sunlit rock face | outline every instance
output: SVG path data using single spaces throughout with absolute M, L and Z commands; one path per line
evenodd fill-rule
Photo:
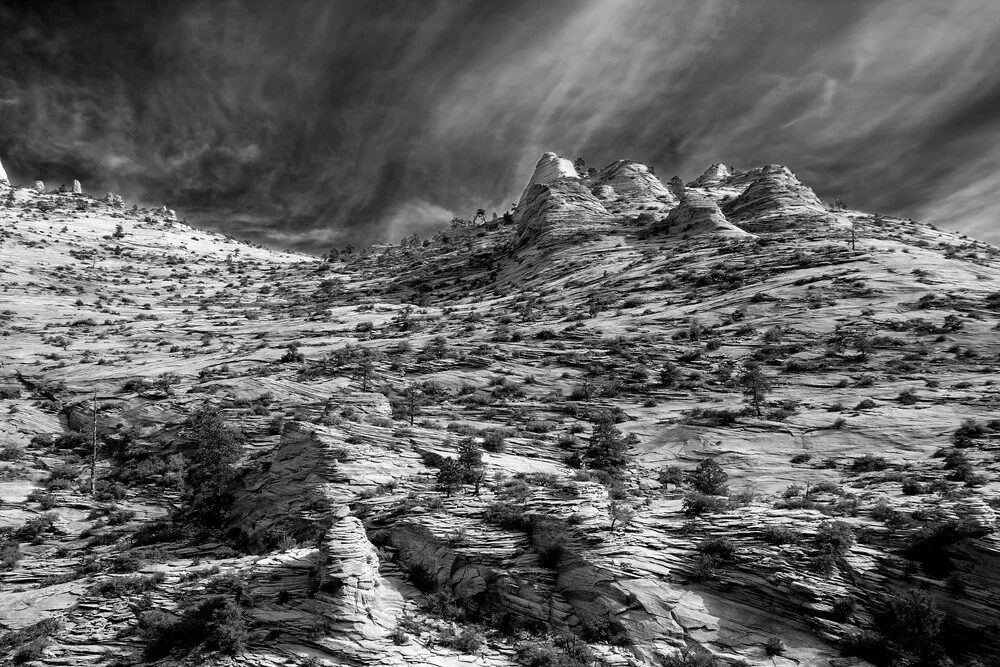
M 74 180 L 73 185 L 72 194 L 83 194 L 82 186 L 79 180 Z
M 730 221 L 738 224 L 746 222 L 764 222 L 777 218 L 792 218 L 811 217 L 828 218 L 826 207 L 809 187 L 801 183 L 789 169 L 780 165 L 769 165 L 757 170 L 739 175 L 730 180 L 730 184 L 752 179 L 742 194 L 722 206 L 722 211 Z
M 533 186 L 548 183 L 565 178 L 578 179 L 577 172 L 570 160 L 560 157 L 552 152 L 545 152 L 536 164 L 534 171 L 518 202 L 517 209 L 517 219 L 521 219 L 529 192 Z
M 521 222 L 519 238 L 521 243 L 535 242 L 543 244 L 579 235 L 587 235 L 611 230 L 612 217 L 599 199 L 576 179 L 567 178 L 547 183 L 531 185 L 525 194 L 523 205 L 519 207 Z
M 605 167 L 593 176 L 587 179 L 593 187 L 602 186 L 610 186 L 618 196 L 628 199 L 631 204 L 650 204 L 659 203 L 669 206 L 676 205 L 677 199 L 645 165 L 634 161 L 621 159 L 614 162 Z
M 6 172 L 1 161 L 0 164 L 0 184 L 5 185 L 9 185 L 9 180 Z
M 712 198 L 694 190 L 686 190 L 683 194 L 679 205 L 672 209 L 662 225 L 664 231 L 671 234 L 692 235 L 710 233 L 721 233 L 729 236 L 746 237 L 751 235 L 729 222 L 723 214 L 716 201 Z

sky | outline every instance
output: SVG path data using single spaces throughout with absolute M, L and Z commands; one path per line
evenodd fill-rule
M 1000 2 L 992 0 L 394 0 L 79 0 L 75 3 L 3 0 L 0 7 L 0 158 L 16 185 L 41 179 L 51 186 L 80 179 L 89 193 L 115 191 L 140 205 L 166 205 L 201 226 L 267 245 L 320 254 L 336 246 L 396 241 L 414 232 L 427 236 L 454 217 L 471 218 L 478 207 L 503 212 L 516 201 L 541 153 L 551 151 L 598 168 L 622 157 L 649 164 L 664 181 L 676 173 L 688 181 L 717 161 L 743 169 L 773 163 L 785 164 L 827 201 L 840 197 L 852 208 L 913 218 L 1000 243 L 1000 47 Z

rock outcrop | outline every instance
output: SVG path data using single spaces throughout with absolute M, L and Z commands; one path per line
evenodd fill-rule
M 547 184 L 560 179 L 579 179 L 575 168 L 570 160 L 560 157 L 552 152 L 545 152 L 536 164 L 534 171 L 518 202 L 515 221 L 523 219 L 525 205 L 527 202 L 529 193 L 534 186 Z
M 518 244 L 523 245 L 530 243 L 546 244 L 575 237 L 586 237 L 596 233 L 612 231 L 612 216 L 598 199 L 576 179 L 565 178 L 547 183 L 531 185 L 525 194 L 523 204 L 518 207 L 521 223 L 518 235 Z
M 687 186 L 691 187 L 708 187 L 717 186 L 724 183 L 731 175 L 730 171 L 726 165 L 720 163 L 711 165 L 705 172 Z
M 10 185 L 8 177 L 6 172 L 1 161 L 0 163 L 0 185 Z
M 677 199 L 644 164 L 629 160 L 620 159 L 606 166 L 593 176 L 587 179 L 592 187 L 603 186 L 610 186 L 618 196 L 626 198 L 631 205 L 645 205 L 657 203 L 670 206 L 677 204 Z
M 73 184 L 72 194 L 83 194 L 82 186 L 79 180 L 74 179 Z
M 44 182 L 40 180 L 36 180 L 33 185 L 34 190 L 40 193 L 45 193 L 45 186 Z
M 750 236 L 747 232 L 730 223 L 724 215 L 715 200 L 694 190 L 688 190 L 683 193 L 680 204 L 671 210 L 665 221 L 657 225 L 657 229 L 666 233 L 677 235 L 694 235 L 710 233 L 716 233 L 731 236 L 743 237 Z
M 826 208 L 812 190 L 800 182 L 790 170 L 781 165 L 768 165 L 760 170 L 759 176 L 751 183 L 741 195 L 723 205 L 722 210 L 728 219 L 738 224 L 749 222 L 759 224 L 772 222 L 780 218 L 790 220 L 803 217 L 829 219 Z

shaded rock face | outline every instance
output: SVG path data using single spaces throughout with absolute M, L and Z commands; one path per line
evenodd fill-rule
M 532 185 L 526 193 L 524 204 L 519 207 L 521 222 L 518 238 L 519 244 L 536 243 L 548 243 L 576 236 L 586 236 L 594 233 L 611 231 L 612 217 L 600 201 L 575 178 L 558 180 L 550 183 Z
M 3 166 L 1 161 L 0 163 L 0 184 L 5 185 L 9 185 L 9 180 L 6 172 Z
M 716 233 L 739 237 L 750 237 L 750 234 L 730 223 L 723 214 L 715 200 L 698 192 L 688 189 L 684 194 L 679 205 L 671 210 L 667 218 L 660 226 L 663 232 L 674 234 L 692 235 L 710 233 Z
M 533 186 L 547 184 L 560 179 L 578 179 L 577 172 L 571 161 L 560 157 L 552 152 L 545 152 L 536 164 L 534 171 L 518 202 L 516 216 L 516 220 L 522 219 L 524 212 L 524 207 L 527 202 L 529 194 Z
M 79 180 L 74 180 L 73 185 L 72 194 L 83 194 L 82 186 Z
M 690 187 L 706 187 L 717 186 L 725 182 L 731 175 L 730 171 L 726 165 L 720 163 L 711 165 L 703 174 L 689 184 Z
M 677 199 L 646 166 L 640 163 L 623 159 L 614 162 L 600 170 L 597 174 L 588 179 L 593 186 L 611 186 L 618 195 L 628 198 L 632 202 L 638 204 L 660 203 L 672 205 L 677 203 Z
M 810 188 L 801 183 L 789 169 L 779 165 L 769 165 L 762 168 L 759 175 L 740 196 L 725 204 L 722 209 L 727 218 L 735 223 L 748 222 L 760 222 L 764 219 L 780 216 L 807 216 L 829 218 L 824 205 Z

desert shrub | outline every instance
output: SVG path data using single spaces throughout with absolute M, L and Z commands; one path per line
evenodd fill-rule
M 844 556 L 854 544 L 854 534 L 849 524 L 838 521 L 822 523 L 814 538 L 814 543 L 821 554 L 828 554 L 836 558 Z
M 521 530 L 530 531 L 534 523 L 533 516 L 525 514 L 524 507 L 504 502 L 494 502 L 487 506 L 484 512 L 484 521 L 498 526 L 507 530 Z
M 47 513 L 39 516 L 33 517 L 27 521 L 20 527 L 14 531 L 14 536 L 20 541 L 32 541 L 39 537 L 44 533 L 52 529 L 58 517 L 52 513 Z
M 609 614 L 603 616 L 584 620 L 581 629 L 581 634 L 586 641 L 592 643 L 605 643 L 620 646 L 628 645 L 629 639 L 626 628 L 621 622 L 614 618 Z
M 727 561 L 732 560 L 735 556 L 735 546 L 729 538 L 721 537 L 716 538 L 709 538 L 703 541 L 698 547 L 698 551 L 703 554 L 710 556 L 720 561 Z
M 679 486 L 683 483 L 684 477 L 682 469 L 676 466 L 666 466 L 659 469 L 657 478 L 659 483 L 664 486 L 670 485 Z
M 925 591 L 912 589 L 900 595 L 890 595 L 881 601 L 874 615 L 875 625 L 881 633 L 896 650 L 897 654 L 911 658 L 922 659 L 930 656 L 937 642 L 945 615 L 939 610 L 933 597 Z
M 13 444 L 8 444 L 0 448 L 0 461 L 13 462 L 21 460 L 24 456 L 25 452 L 24 448 Z
M 497 430 L 491 430 L 483 433 L 483 449 L 493 453 L 502 453 L 505 449 L 505 441 L 504 432 Z
M 22 556 L 19 545 L 16 541 L 10 539 L 0 538 L 0 571 L 12 570 L 20 560 Z
M 855 409 L 858 410 L 871 409 L 877 407 L 877 404 L 871 399 L 864 399 L 855 406 Z
M 880 633 L 869 630 L 859 630 L 851 633 L 844 638 L 841 650 L 844 655 L 861 658 L 877 665 L 889 665 L 895 658 L 894 652 L 887 646 L 885 638 Z
M 468 655 L 475 655 L 482 651 L 485 644 L 485 639 L 482 634 L 473 628 L 466 628 L 459 634 L 448 635 L 444 632 L 439 638 L 439 643 L 445 646 L 449 646 L 462 653 Z
M 906 495 L 918 495 L 926 493 L 927 489 L 921 484 L 913 478 L 906 478 L 902 484 L 902 492 Z
M 793 464 L 802 464 L 807 463 L 811 460 L 812 456 L 806 453 L 796 454 L 798 455 L 793 456 L 790 462 Z
M 933 524 L 921 528 L 910 537 L 909 544 L 905 552 L 908 558 L 920 562 L 927 577 L 934 579 L 943 579 L 952 572 L 953 567 L 949 552 L 950 547 L 961 540 L 963 536 L 959 530 L 959 524 L 955 521 L 948 521 Z
M 842 622 L 846 622 L 853 616 L 857 608 L 857 603 L 856 599 L 850 596 L 846 596 L 835 600 L 832 606 L 834 618 Z
M 151 575 L 128 575 L 110 578 L 91 586 L 87 592 L 91 595 L 105 598 L 132 595 L 153 590 L 158 584 L 162 582 L 165 576 L 161 571 Z
M 545 568 L 557 569 L 562 561 L 569 552 L 569 534 L 560 527 L 552 523 L 547 522 L 540 525 L 534 526 L 531 538 L 532 545 L 538 554 L 540 562 Z
M 762 538 L 767 544 L 776 545 L 789 544 L 797 542 L 800 536 L 797 532 L 786 526 L 780 525 L 769 525 L 764 528 L 762 532 Z
M 884 470 L 888 468 L 888 464 L 884 458 L 875 456 L 870 454 L 865 455 L 853 460 L 850 466 L 851 471 L 857 473 L 862 473 L 880 471 Z
M 953 441 L 956 447 L 971 447 L 974 443 L 974 439 L 981 437 L 987 433 L 987 428 L 973 419 L 965 419 L 953 435 Z
M 177 648 L 188 651 L 200 645 L 209 650 L 217 650 L 231 655 L 243 649 L 247 639 L 247 629 L 242 610 L 231 600 L 221 596 L 213 596 L 185 609 L 179 616 L 157 610 L 141 613 L 138 626 L 147 641 L 146 656 L 152 659 L 161 658 Z
M 597 658 L 585 641 L 571 634 L 561 634 L 554 637 L 551 642 L 532 641 L 518 644 L 516 648 L 517 661 L 524 667 L 587 667 L 598 663 Z
M 688 516 L 701 516 L 699 515 L 723 511 L 729 509 L 729 502 L 727 498 L 713 495 L 709 495 L 699 492 L 693 492 L 685 495 L 682 505 L 684 514 Z
M 771 636 L 765 641 L 764 650 L 767 656 L 782 656 L 787 650 L 787 648 L 782 640 L 775 636 Z
M 902 405 L 911 405 L 916 404 L 919 400 L 915 391 L 911 387 L 902 391 L 898 394 L 897 399 Z

